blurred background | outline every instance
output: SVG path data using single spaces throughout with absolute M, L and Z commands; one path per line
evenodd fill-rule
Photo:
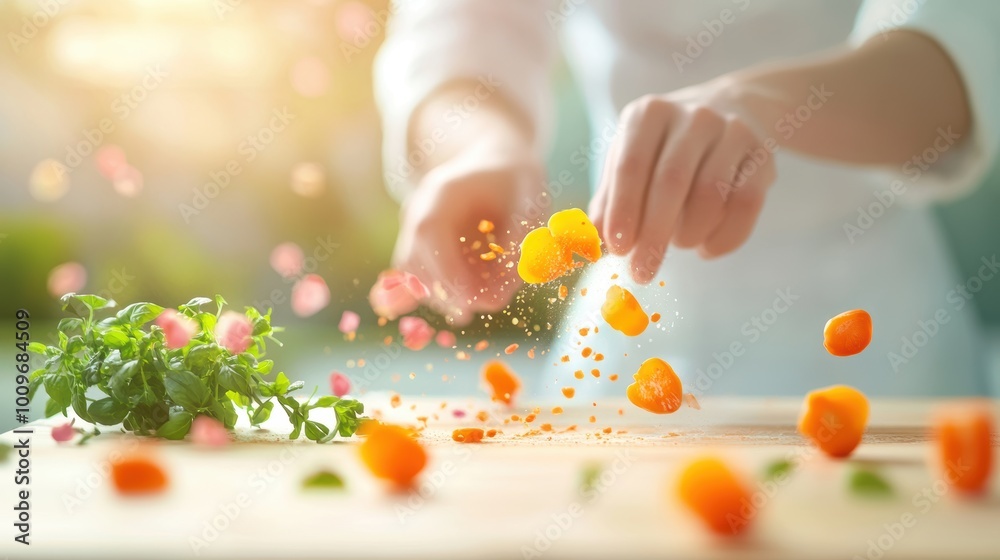
M 273 307 L 276 324 L 288 326 L 287 345 L 273 356 L 293 378 L 324 386 L 331 369 L 362 370 L 386 350 L 365 297 L 378 272 L 387 267 L 397 228 L 397 204 L 387 196 L 381 176 L 379 120 L 371 96 L 371 69 L 390 9 L 383 0 L 244 1 L 240 0 L 131 0 L 111 3 L 94 0 L 5 0 L 0 11 L 0 195 L 0 336 L 12 339 L 14 310 L 25 307 L 32 315 L 32 338 L 48 343 L 60 314 L 56 294 L 70 291 L 97 293 L 125 303 L 144 299 L 173 307 L 195 296 L 221 293 L 235 306 Z M 1000 174 L 995 172 L 974 196 L 937 210 L 964 275 L 972 275 L 1000 235 Z M 479 362 L 440 358 L 431 354 L 392 356 L 367 388 L 433 394 L 475 394 Z M 559 108 L 559 134 L 550 161 L 550 174 L 571 171 L 575 189 L 559 199 L 563 208 L 587 203 L 587 170 L 570 163 L 570 154 L 588 145 L 589 133 L 578 93 L 566 69 L 559 65 L 553 77 Z M 289 304 L 292 282 L 275 273 L 268 259 L 275 246 L 295 242 L 306 256 L 306 270 L 324 278 L 332 295 L 330 304 L 310 318 L 296 316 Z M 13 345 L 0 344 L 0 430 L 12 428 Z M 1000 325 L 1000 286 L 990 284 L 974 299 L 983 322 Z M 363 317 L 358 339 L 349 345 L 336 327 L 344 310 L 355 310 Z M 459 343 L 474 345 L 485 333 L 472 328 Z M 542 314 L 539 344 L 552 334 Z M 503 326 L 493 325 L 489 332 L 503 342 Z

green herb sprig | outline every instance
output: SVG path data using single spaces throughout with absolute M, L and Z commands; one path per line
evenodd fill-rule
M 363 403 L 328 395 L 300 402 L 290 394 L 303 387 L 303 381 L 292 382 L 281 371 L 268 380 L 274 364 L 265 358 L 267 340 L 281 345 L 273 336 L 283 329 L 271 325 L 271 311 L 264 314 L 249 306 L 244 311 L 252 326 L 251 344 L 246 351 L 235 355 L 215 341 L 215 326 L 227 301 L 216 295 L 214 312 L 201 310 L 214 301 L 200 296 L 177 308 L 179 313 L 195 321 L 199 329 L 186 346 L 176 349 L 166 348 L 163 330 L 152 323 L 165 308 L 147 301 L 128 305 L 110 317 L 97 318 L 117 306 L 114 301 L 94 295 L 69 294 L 61 299 L 62 307 L 71 315 L 58 323 L 58 345 L 48 346 L 34 341 L 28 350 L 45 357 L 44 366 L 30 374 L 29 398 L 33 398 L 40 385 L 49 397 L 45 407 L 46 418 L 61 413 L 65 416 L 70 407 L 83 420 L 96 425 L 122 425 L 127 431 L 177 440 L 185 438 L 196 415 L 208 415 L 232 429 L 237 421 L 237 407 L 243 408 L 254 427 L 268 420 L 276 403 L 294 426 L 289 439 L 297 439 L 303 432 L 306 438 L 324 444 L 338 435 L 348 437 L 355 433 L 362 419 Z M 332 408 L 337 421 L 333 429 L 308 417 L 312 409 Z M 106 397 L 92 400 L 86 393 L 94 386 Z

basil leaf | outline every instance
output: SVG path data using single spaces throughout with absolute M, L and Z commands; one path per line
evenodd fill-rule
M 169 371 L 164 379 L 164 385 L 167 394 L 174 403 L 190 410 L 199 410 L 206 406 L 211 395 L 208 389 L 200 378 L 189 371 Z
M 256 409 L 250 419 L 251 424 L 254 426 L 258 426 L 269 418 L 274 405 L 273 401 L 267 401 Z
M 341 477 L 335 473 L 323 470 L 316 473 L 303 480 L 302 485 L 304 489 L 343 489 L 345 485 Z
M 171 411 L 169 420 L 160 426 L 156 431 L 156 435 L 171 440 L 181 440 L 187 435 L 189 431 L 194 418 L 194 415 L 186 411 Z
M 890 484 L 879 473 L 866 469 L 860 468 L 851 473 L 849 480 L 849 488 L 852 494 L 868 498 L 884 498 L 893 495 L 894 491 Z
M 88 409 L 89 414 L 92 418 L 92 422 L 105 425 L 113 425 L 121 423 L 130 410 L 111 397 L 97 400 L 91 403 Z

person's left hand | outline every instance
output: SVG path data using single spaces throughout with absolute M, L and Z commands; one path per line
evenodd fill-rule
M 653 279 L 662 264 L 668 245 L 684 248 L 696 248 L 703 257 L 711 258 L 735 251 L 750 236 L 762 208 L 766 191 L 776 178 L 772 154 L 744 118 L 733 107 L 730 98 L 717 95 L 718 86 L 707 85 L 688 88 L 669 94 L 644 96 L 626 106 L 620 117 L 620 132 L 610 150 L 597 192 L 590 206 L 590 214 L 610 252 L 619 255 L 631 254 L 630 267 L 636 282 L 647 283 Z

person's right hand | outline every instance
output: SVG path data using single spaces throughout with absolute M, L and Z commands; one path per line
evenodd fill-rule
M 431 289 L 429 304 L 454 324 L 463 325 L 471 321 L 477 313 L 498 311 L 508 304 L 522 283 L 514 267 L 506 268 L 508 260 L 516 257 L 516 247 L 529 227 L 533 227 L 544 218 L 551 201 L 545 191 L 543 166 L 536 155 L 527 149 L 498 147 L 486 142 L 465 149 L 426 173 L 401 209 L 401 225 L 393 256 L 394 267 L 414 274 Z M 476 229 L 482 219 L 493 222 L 495 240 L 507 253 L 502 259 L 483 261 L 479 254 L 489 252 L 486 236 Z M 471 245 L 479 239 L 483 246 L 474 250 Z

